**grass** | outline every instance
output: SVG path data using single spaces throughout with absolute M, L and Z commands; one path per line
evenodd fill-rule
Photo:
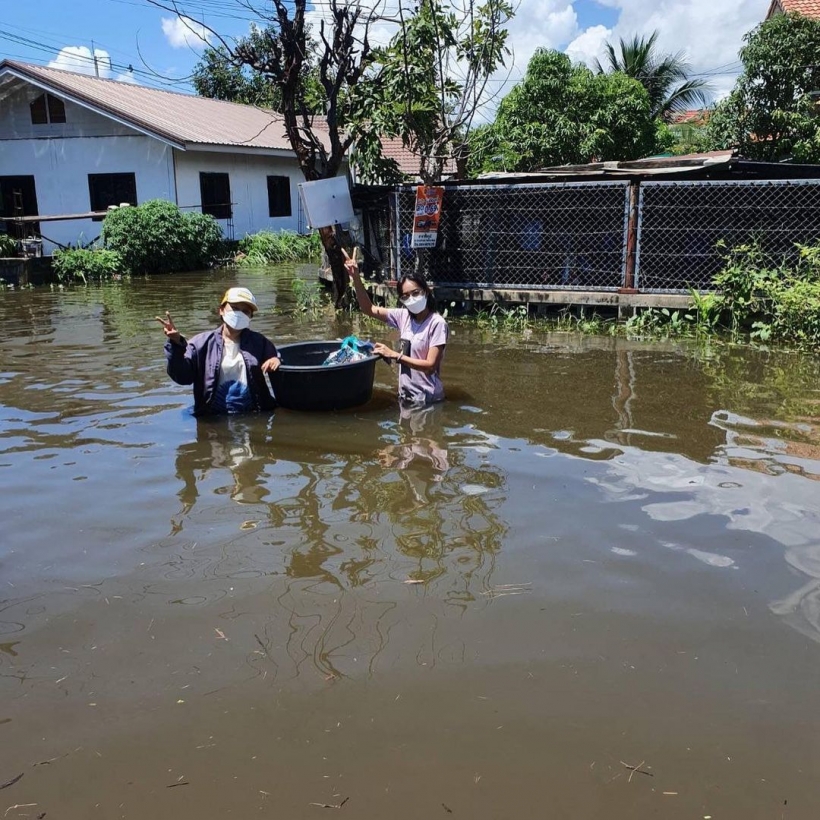
M 318 233 L 302 235 L 289 231 L 272 232 L 268 231 L 261 231 L 255 234 L 249 234 L 239 242 L 239 252 L 235 260 L 239 266 L 261 266 L 286 262 L 310 261 L 319 259 L 322 251 L 321 242 Z

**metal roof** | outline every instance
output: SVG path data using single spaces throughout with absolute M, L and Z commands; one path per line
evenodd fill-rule
M 274 150 L 292 152 L 281 114 L 267 109 L 206 98 L 184 93 L 163 90 L 5 59 L 0 65 L 0 82 L 13 78 L 31 82 L 39 87 L 133 126 L 139 130 L 182 148 L 214 146 Z M 326 133 L 326 124 L 318 120 L 313 125 L 320 134 Z
M 482 174 L 477 181 L 506 183 L 521 182 L 585 180 L 590 181 L 660 178 L 672 179 L 676 178 L 781 179 L 820 179 L 820 165 L 809 165 L 756 161 L 737 156 L 730 150 L 678 156 L 654 157 L 632 161 L 616 161 L 552 167 L 530 173 L 514 172 L 495 172 Z

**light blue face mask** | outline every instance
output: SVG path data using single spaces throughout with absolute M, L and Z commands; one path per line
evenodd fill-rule
M 235 311 L 229 304 L 224 307 L 222 316 L 223 320 L 227 326 L 235 330 L 243 330 L 249 327 L 251 320 L 250 316 L 240 311 Z

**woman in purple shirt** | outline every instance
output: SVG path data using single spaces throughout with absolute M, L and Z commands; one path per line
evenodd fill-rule
M 393 309 L 374 306 L 362 282 L 357 259 L 344 252 L 346 268 L 353 283 L 358 303 L 362 312 L 383 322 L 399 331 L 401 346 L 399 352 L 383 344 L 375 344 L 374 352 L 399 364 L 399 398 L 402 403 L 418 405 L 438 402 L 444 400 L 444 389 L 439 375 L 449 332 L 447 322 L 435 310 L 430 287 L 421 274 L 404 275 L 398 284 L 400 308 Z

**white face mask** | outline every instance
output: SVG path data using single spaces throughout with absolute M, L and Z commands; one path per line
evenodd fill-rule
M 423 294 L 403 300 L 403 305 L 413 314 L 417 314 L 423 311 L 427 304 L 427 297 Z
M 235 311 L 229 304 L 224 307 L 222 315 L 223 320 L 227 326 L 235 330 L 241 331 L 249 327 L 251 320 L 250 316 L 240 311 Z

